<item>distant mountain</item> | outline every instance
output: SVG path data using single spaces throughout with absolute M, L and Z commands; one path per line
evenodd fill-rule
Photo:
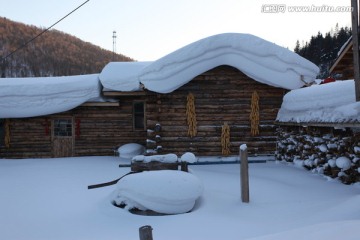
M 60 76 L 99 73 L 108 62 L 113 61 L 113 52 L 106 50 L 87 42 L 85 42 L 73 36 L 57 30 L 50 30 L 45 33 L 24 47 L 17 51 L 4 61 L 1 60 L 46 29 L 44 29 L 34 26 L 16 22 L 0 17 L 0 75 L 7 77 Z M 115 61 L 133 61 L 133 59 L 120 54 L 115 54 Z

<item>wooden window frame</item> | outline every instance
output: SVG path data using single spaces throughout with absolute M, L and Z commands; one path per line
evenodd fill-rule
M 73 119 L 71 118 L 57 118 L 53 120 L 54 127 L 53 128 L 53 136 L 56 137 L 72 137 L 74 134 L 74 128 Z M 70 135 L 66 134 L 68 135 L 57 135 L 56 132 L 56 121 L 68 121 L 68 123 L 67 124 L 71 123 L 70 130 Z M 66 127 L 67 129 L 65 130 L 69 130 L 68 127 Z
M 132 108 L 133 114 L 132 112 L 133 120 L 132 118 L 133 126 L 133 130 L 136 131 L 142 131 L 146 130 L 146 102 L 144 101 L 133 101 Z M 142 115 L 143 121 L 143 127 L 140 127 L 142 128 L 136 126 L 136 119 L 138 116 L 136 115 L 140 113 L 138 112 L 136 112 L 135 109 L 135 105 L 140 103 L 143 104 L 143 117 Z

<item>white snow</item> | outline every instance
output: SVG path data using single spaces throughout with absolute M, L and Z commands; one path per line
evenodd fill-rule
M 127 159 L 131 159 L 136 156 L 139 155 L 143 154 L 145 151 L 146 150 L 145 147 L 139 144 L 135 143 L 130 143 L 122 145 L 118 148 L 119 156 L 119 157 Z
M 242 144 L 241 146 L 240 144 L 240 150 L 244 151 L 247 150 L 247 145 L 246 144 Z
M 35 240 L 54 240 L 77 239 L 98 240 L 139 239 L 138 229 L 145 225 L 151 225 L 153 229 L 153 239 L 158 240 L 197 240 L 202 239 L 213 240 L 224 239 L 228 240 L 249 239 L 290 239 L 294 240 L 307 239 L 325 240 L 334 239 L 359 239 L 360 231 L 360 185 L 344 185 L 336 180 L 328 180 L 322 176 L 288 165 L 274 162 L 249 164 L 250 188 L 250 204 L 241 203 L 240 186 L 240 164 L 205 165 L 191 166 L 192 173 L 203 182 L 204 190 L 201 196 L 190 213 L 155 217 L 134 215 L 123 209 L 115 207 L 111 204 L 113 193 L 116 189 L 115 185 L 107 187 L 88 190 L 88 185 L 110 181 L 130 172 L 130 168 L 119 168 L 120 157 L 82 157 L 78 158 L 9 160 L 0 159 L 0 239 Z M 143 180 L 140 185 L 148 185 Z
M 162 155 L 151 155 L 149 156 L 139 155 L 132 158 L 132 161 L 136 161 L 147 162 L 156 161 L 166 163 L 174 163 L 178 161 L 178 158 L 176 154 L 166 154 Z
M 183 154 L 180 158 L 181 161 L 184 162 L 191 163 L 195 163 L 197 161 L 196 157 L 193 153 L 189 152 L 187 152 Z
M 160 171 L 146 171 L 139 173 L 129 175 L 123 178 L 117 183 L 117 187 L 115 191 L 114 201 L 119 205 L 122 203 L 127 205 L 126 208 L 129 209 L 136 208 L 142 210 L 151 210 L 159 213 L 168 214 L 176 214 L 185 213 L 193 209 L 196 201 L 201 195 L 203 191 L 203 184 L 197 177 L 190 173 L 173 170 L 162 170 Z
M 289 50 L 257 37 L 249 34 L 231 33 L 224 33 L 199 40 L 175 51 L 154 62 L 142 70 L 139 77 L 140 81 L 149 90 L 161 93 L 168 93 L 173 91 L 185 84 L 198 75 L 215 67 L 222 65 L 228 65 L 236 68 L 257 81 L 273 86 L 289 89 L 295 89 L 305 85 L 300 79 L 302 74 L 304 82 L 309 82 L 314 81 L 319 69 L 312 63 Z
M 98 74 L 94 74 L 90 75 L 85 75 L 62 77 L 23 78 L 0 78 L 0 118 L 17 118 L 30 117 L 51 114 L 70 110 L 78 106 L 87 101 L 100 97 L 100 86 L 98 76 Z
M 319 85 L 293 90 L 288 93 L 284 96 L 282 105 L 277 116 L 277 120 L 281 122 L 349 122 L 360 121 L 360 103 L 355 101 L 355 85 L 353 80 L 346 80 L 344 81 L 339 81 L 331 83 Z
M 101 83 L 106 90 L 125 91 L 136 91 L 140 90 L 140 83 L 138 77 L 139 72 L 145 67 L 152 62 L 111 62 L 106 65 L 102 71 L 99 76 Z
M 226 33 L 209 37 L 192 43 L 153 62 L 113 62 L 106 65 L 100 74 L 78 76 L 35 78 L 14 78 L 0 79 L 0 118 L 15 118 L 41 116 L 70 110 L 87 101 L 100 97 L 100 84 L 104 87 L 103 91 L 138 91 L 144 88 L 159 93 L 168 93 L 173 91 L 185 84 L 200 74 L 220 65 L 227 65 L 235 67 L 250 77 L 259 82 L 273 86 L 289 89 L 299 88 L 307 82 L 313 82 L 319 70 L 315 65 L 293 52 L 250 34 Z
M 138 89 L 139 83 L 143 84 L 146 89 L 160 93 L 169 93 L 184 85 L 200 74 L 220 65 L 228 65 L 236 68 L 255 80 L 268 85 L 289 89 L 294 89 L 299 88 L 304 85 L 303 81 L 308 82 L 314 81 L 319 70 L 317 66 L 293 52 L 289 50 L 255 36 L 249 34 L 233 33 L 225 33 L 208 37 L 192 43 L 173 52 L 153 62 L 148 62 L 144 63 L 140 62 L 114 63 L 108 64 L 100 75 L 100 79 L 104 86 L 107 88 L 119 91 L 132 91 Z
M 343 170 L 347 170 L 351 168 L 351 160 L 349 158 L 345 157 L 340 157 L 336 159 L 336 166 L 341 169 Z

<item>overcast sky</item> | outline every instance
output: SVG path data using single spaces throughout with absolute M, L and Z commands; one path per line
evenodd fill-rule
M 312 35 L 316 35 L 318 31 L 325 33 L 335 28 L 336 22 L 341 27 L 351 27 L 351 13 L 342 8 L 342 12 L 336 11 L 336 7 L 350 6 L 350 0 L 248 0 L 110 0 L 91 0 L 54 27 L 56 29 L 73 35 L 83 40 L 112 51 L 113 47 L 113 31 L 117 32 L 116 52 L 124 54 L 138 61 L 144 61 L 155 60 L 185 45 L 205 37 L 220 33 L 231 32 L 249 33 L 293 50 L 296 40 L 303 41 L 308 41 Z M 87 0 L 0 0 L 0 16 L 16 21 L 41 27 L 47 28 Z M 311 7 L 312 12 L 290 12 L 292 6 L 300 6 Z M 330 8 L 334 8 L 334 12 L 329 12 Z

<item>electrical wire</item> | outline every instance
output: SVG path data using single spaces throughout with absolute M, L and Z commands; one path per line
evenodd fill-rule
M 49 30 L 57 24 L 63 20 L 77 10 L 91 0 L 87 0 L 69 13 L 56 22 L 46 29 L 31 39 L 29 40 L 25 43 L 10 53 L 4 57 L 2 57 L 2 62 L 4 62 L 7 58 L 11 56 L 19 50 L 23 48 L 28 45 L 28 44 L 36 39 Z

